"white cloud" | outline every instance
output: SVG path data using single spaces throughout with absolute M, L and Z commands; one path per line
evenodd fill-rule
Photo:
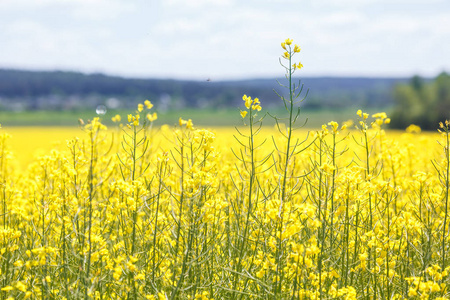
M 325 7 L 330 5 L 340 7 L 361 7 L 374 5 L 378 6 L 393 5 L 409 5 L 424 4 L 428 5 L 442 3 L 446 3 L 446 0 L 322 0 L 320 1 L 313 1 L 313 6 L 318 7 Z
M 69 29 L 59 29 L 49 28 L 35 22 L 27 20 L 18 20 L 7 27 L 5 31 L 8 38 L 8 43 L 4 45 L 0 51 L 0 65 L 19 67 L 23 65 L 27 67 L 47 69 L 48 68 L 68 68 L 77 69 L 81 66 L 89 64 L 94 64 L 102 59 L 102 54 L 98 47 L 89 42 L 92 40 L 101 40 L 110 35 L 102 29 L 97 30 L 93 30 L 87 35 L 83 30 Z
M 229 6 L 233 4 L 233 0 L 191 0 L 187 1 L 183 0 L 166 0 L 162 2 L 164 3 L 164 5 L 177 8 L 179 9 L 183 7 L 194 8 L 204 8 L 205 6 L 216 7 L 224 7 Z
M 137 5 L 131 1 L 115 0 L 38 0 L 0 0 L 0 9 L 4 12 L 19 12 L 33 11 L 37 9 L 42 9 L 54 7 L 58 7 L 69 10 L 71 16 L 78 18 L 84 18 L 94 20 L 101 20 L 117 18 L 118 16 L 135 11 Z
M 281 5 L 279 1 L 266 0 L 243 2 L 228 0 L 173 0 L 149 2 L 141 0 L 130 1 L 110 0 L 0 0 L 0 8 L 7 6 L 9 10 L 0 10 L 0 23 L 4 29 L 0 33 L 0 39 L 5 42 L 0 49 L 0 66 L 13 66 L 73 69 L 87 71 L 101 71 L 127 75 L 176 77 L 193 78 L 213 77 L 217 78 L 279 76 L 283 74 L 277 60 L 281 52 L 280 42 L 289 36 L 303 48 L 299 58 L 305 66 L 304 74 L 396 74 L 416 71 L 431 72 L 445 67 L 450 68 L 449 56 L 443 51 L 450 48 L 450 12 L 430 9 L 426 14 L 409 11 L 369 10 L 388 0 L 357 1 L 359 5 L 350 5 L 357 0 L 328 0 L 305 3 L 289 0 L 290 5 Z M 62 6 L 68 21 L 61 24 L 44 15 L 47 9 Z M 24 9 L 11 13 L 12 9 L 22 5 Z M 32 11 L 39 11 L 39 15 L 32 15 Z M 25 8 L 27 2 L 33 3 Z M 30 12 L 25 17 L 24 11 Z M 401 0 L 395 3 L 405 3 Z
M 185 34 L 196 34 L 196 35 L 200 34 L 208 29 L 208 24 L 204 22 L 200 18 L 195 20 L 191 20 L 186 18 L 180 18 L 182 19 L 177 19 L 170 22 L 163 21 L 157 24 L 152 30 L 155 34 L 162 35 L 177 35 L 181 36 Z
M 362 13 L 357 11 L 351 11 L 345 10 L 343 11 L 339 11 L 331 13 L 325 16 L 320 18 L 320 22 L 325 25 L 333 26 L 352 25 L 359 24 L 364 22 L 367 21 L 367 17 Z
M 94 1 L 88 0 L 66 0 L 73 5 L 73 9 L 72 16 L 79 18 L 84 18 L 97 21 L 101 20 L 114 19 L 122 15 L 128 14 L 135 11 L 137 9 L 135 5 L 132 1 L 108 0 L 98 0 Z

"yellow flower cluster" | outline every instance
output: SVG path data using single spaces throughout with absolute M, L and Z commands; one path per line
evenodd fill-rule
M 148 100 L 144 100 L 144 104 L 140 103 L 137 106 L 136 114 L 135 115 L 131 114 L 128 114 L 127 119 L 128 123 L 127 126 L 128 128 L 135 127 L 139 127 L 141 118 L 140 113 L 144 111 L 144 109 L 148 109 L 148 110 L 152 109 L 154 105 Z M 150 113 L 150 112 L 146 114 L 146 118 L 150 123 L 150 124 L 158 119 L 158 116 L 156 112 Z M 111 120 L 115 123 L 119 123 L 121 120 L 121 116 L 119 115 L 115 115 Z M 146 123 L 145 120 L 144 123 Z
M 443 235 L 445 211 L 445 186 L 437 173 L 430 168 L 429 157 L 434 157 L 442 167 L 446 156 L 435 156 L 440 146 L 430 147 L 439 136 L 423 133 L 416 135 L 387 132 L 381 136 L 378 128 L 352 132 L 353 139 L 337 139 L 338 135 L 350 122 L 340 125 L 332 120 L 307 141 L 310 146 L 295 155 L 288 164 L 287 195 L 283 199 L 278 169 L 286 163 L 280 158 L 263 159 L 275 150 L 267 143 L 254 150 L 255 170 L 252 174 L 243 144 L 231 142 L 232 130 L 221 129 L 216 132 L 193 128 L 192 120 L 179 119 L 179 125 L 190 130 L 164 126 L 152 140 L 158 147 L 153 148 L 146 142 L 154 132 L 140 131 L 144 124 L 136 123 L 136 136 L 124 130 L 121 139 L 110 140 L 108 131 L 98 118 L 86 125 L 87 138 L 67 141 L 65 149 L 56 149 L 38 158 L 21 175 L 15 172 L 7 148 L 8 138 L 0 138 L 1 168 L 1 209 L 0 250 L 3 284 L 0 288 L 6 298 L 83 298 L 86 293 L 90 298 L 121 299 L 135 296 L 139 299 L 163 299 L 174 297 L 180 299 L 225 299 L 245 293 L 252 299 L 276 293 L 278 299 L 304 298 L 339 299 L 357 299 L 366 295 L 381 300 L 388 291 L 393 298 L 444 299 L 448 289 L 448 273 L 450 269 L 442 255 L 447 255 L 448 239 Z M 269 134 L 277 144 L 282 140 L 280 134 L 264 127 L 262 137 L 254 136 L 257 146 Z M 258 111 L 259 101 L 244 95 L 245 111 Z M 360 139 L 368 134 L 370 154 L 367 158 Z M 365 124 L 370 122 L 370 115 L 357 112 Z M 307 131 L 296 131 L 295 135 L 302 139 L 308 135 Z M 383 113 L 373 115 L 374 121 L 388 117 Z M 130 115 L 130 123 L 139 120 L 136 115 Z M 417 257 L 429 257 L 426 262 Z
M 386 113 L 382 112 L 381 113 L 377 113 L 372 115 L 372 118 L 375 118 L 375 120 L 372 126 L 375 126 L 375 128 L 379 128 L 381 125 L 385 124 L 389 124 L 390 122 L 390 118 L 387 117 Z
M 293 40 L 288 38 L 288 39 L 281 43 L 281 46 L 285 51 L 282 56 L 284 58 L 288 60 L 292 60 L 291 59 L 295 53 L 299 53 L 301 50 L 301 49 L 296 43 L 293 48 L 291 47 Z M 303 68 L 303 64 L 299 62 L 297 63 L 292 64 L 292 69 L 294 70 Z
M 178 122 L 180 127 L 183 127 L 181 126 L 185 125 L 187 129 L 192 129 L 190 130 L 194 129 L 193 127 L 193 123 L 191 119 L 185 120 L 180 117 Z
M 131 123 L 128 125 L 132 125 L 137 127 L 138 126 L 139 126 L 140 115 L 138 114 L 134 115 L 130 114 L 128 114 L 128 123 Z
M 117 114 L 111 119 L 114 123 L 120 122 L 121 120 L 121 116 Z
M 413 124 L 410 125 L 406 128 L 406 132 L 411 133 L 421 133 L 421 129 L 420 126 Z
M 242 111 L 241 109 L 240 114 L 242 118 L 245 118 L 246 117 L 248 112 L 255 111 L 261 111 L 262 107 L 260 106 L 260 102 L 258 98 L 256 98 L 252 99 L 250 96 L 244 95 L 242 98 L 243 101 L 247 110 L 248 111 Z

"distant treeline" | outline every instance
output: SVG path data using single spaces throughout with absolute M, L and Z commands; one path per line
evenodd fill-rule
M 240 105 L 243 93 L 260 99 L 264 106 L 275 106 L 281 103 L 273 89 L 281 94 L 285 93 L 285 89 L 279 85 L 275 79 L 261 79 L 234 81 L 195 81 L 156 79 L 134 79 L 111 76 L 100 74 L 86 74 L 74 72 L 50 71 L 31 71 L 0 69 L 0 108 L 6 110 L 27 110 L 50 109 L 62 110 L 92 107 L 101 104 L 114 108 L 134 107 L 136 103 L 149 98 L 160 109 L 203 108 L 220 108 Z M 392 89 L 396 84 L 408 82 L 407 78 L 378 78 L 319 77 L 315 78 L 303 78 L 300 83 L 304 85 L 304 95 L 308 91 L 308 99 L 301 104 L 306 108 L 317 109 L 325 108 L 329 109 L 351 107 L 385 107 L 393 105 Z M 278 79 L 280 84 L 285 84 L 285 78 Z
M 439 122 L 443 122 L 450 119 L 450 75 L 444 72 L 431 81 L 424 79 L 418 76 L 414 76 L 408 83 L 398 85 L 394 88 L 393 95 L 396 105 L 391 116 L 392 120 L 391 125 L 396 128 L 404 128 L 411 124 L 419 125 L 422 129 L 431 130 L 435 130 L 438 126 Z

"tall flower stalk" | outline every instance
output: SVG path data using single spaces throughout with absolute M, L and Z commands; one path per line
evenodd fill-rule
M 237 291 L 239 283 L 244 272 L 244 263 L 248 258 L 254 256 L 256 245 L 251 243 L 249 234 L 254 226 L 255 221 L 253 218 L 259 202 L 259 193 L 258 186 L 257 169 L 264 165 L 271 155 L 269 154 L 258 160 L 257 151 L 265 142 L 257 143 L 256 138 L 261 130 L 263 117 L 258 118 L 257 113 L 262 110 L 261 104 L 259 99 L 244 95 L 242 99 L 245 105 L 245 109 L 240 111 L 240 115 L 248 124 L 248 134 L 236 128 L 239 135 L 234 137 L 242 147 L 239 152 L 232 150 L 235 156 L 242 164 L 243 170 L 237 170 L 241 178 L 246 184 L 242 186 L 241 193 L 245 196 L 242 201 L 239 200 L 233 203 L 235 215 L 235 222 L 234 226 L 239 234 L 231 247 L 235 249 L 232 259 L 234 267 L 233 272 L 232 294 L 231 298 L 235 299 L 238 295 L 242 296 L 246 291 Z M 250 272 L 253 267 L 253 261 L 247 262 L 245 268 L 245 272 Z M 248 282 L 250 278 L 246 277 L 243 282 Z
M 279 297 L 282 293 L 282 284 L 285 279 L 285 264 L 284 259 L 286 255 L 286 243 L 283 237 L 283 233 L 285 229 L 285 219 L 286 214 L 285 207 L 286 202 L 290 201 L 291 197 L 299 191 L 295 184 L 290 186 L 290 181 L 300 178 L 301 176 L 293 174 L 294 170 L 292 166 L 294 156 L 305 150 L 308 146 L 302 148 L 303 141 L 293 137 L 293 132 L 298 128 L 297 124 L 300 114 L 300 103 L 306 98 L 307 93 L 302 97 L 303 86 L 300 82 L 296 83 L 293 77 L 294 73 L 303 67 L 302 62 L 295 63 L 293 57 L 301 51 L 300 47 L 296 44 L 293 44 L 293 40 L 288 38 L 280 44 L 285 51 L 280 59 L 280 64 L 286 70 L 285 77 L 287 81 L 287 85 L 279 84 L 288 90 L 287 96 L 277 93 L 283 103 L 288 116 L 284 118 L 273 116 L 279 132 L 283 138 L 284 145 L 280 145 L 274 142 L 279 160 L 275 164 L 279 179 L 278 193 L 279 201 L 278 216 L 275 235 L 276 243 L 275 263 L 276 265 L 273 286 L 273 294 L 275 298 Z M 285 126 L 280 125 L 284 122 Z

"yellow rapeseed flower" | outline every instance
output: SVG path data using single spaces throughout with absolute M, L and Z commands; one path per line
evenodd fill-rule
M 374 118 L 378 118 L 383 119 L 387 118 L 387 116 L 385 112 L 381 112 L 379 113 L 373 114 L 372 117 Z
M 144 102 L 144 106 L 145 105 L 147 109 L 151 109 L 153 106 L 153 105 L 149 100 L 145 100 Z
M 242 111 L 241 109 L 240 114 L 242 118 L 245 118 L 247 114 L 247 111 Z
M 133 125 L 135 126 L 139 126 L 139 122 L 140 116 L 139 114 L 136 114 L 133 121 Z
M 147 115 L 147 119 L 151 122 L 155 121 L 155 119 L 156 121 L 158 117 L 156 112 L 155 112 L 152 114 L 148 113 Z
M 27 288 L 25 284 L 20 281 L 18 281 L 15 286 L 17 290 L 18 290 L 24 293 L 27 291 Z
M 242 98 L 245 103 L 245 107 L 248 109 L 250 109 L 251 106 L 253 102 L 252 98 L 247 96 L 248 95 L 243 95 L 243 98 Z
M 24 264 L 22 260 L 19 260 L 15 262 L 14 263 L 13 265 L 16 267 L 20 267 L 24 265 L 22 264 Z
M 180 116 L 179 121 L 179 126 L 182 126 L 186 124 L 188 122 L 185 120 L 183 120 Z
M 409 133 L 419 133 L 421 132 L 421 128 L 418 126 L 414 124 L 409 125 L 406 129 L 406 132 Z
M 262 107 L 258 104 L 256 105 L 252 105 L 252 110 L 261 111 Z
M 262 107 L 261 109 L 259 98 L 254 98 L 253 102 L 252 103 L 251 109 L 254 110 L 261 111 Z
M 186 122 L 186 127 L 187 129 L 191 129 L 192 131 L 193 127 L 193 123 L 191 119 L 187 119 L 189 120 Z
M 413 297 L 417 295 L 417 288 L 410 287 L 408 292 L 408 296 L 411 297 Z
M 328 125 L 330 125 L 332 128 L 333 133 L 337 133 L 338 129 L 338 125 L 339 126 L 337 122 L 333 121 L 329 122 Z
M 121 116 L 117 114 L 111 119 L 113 122 L 120 122 L 121 120 Z

